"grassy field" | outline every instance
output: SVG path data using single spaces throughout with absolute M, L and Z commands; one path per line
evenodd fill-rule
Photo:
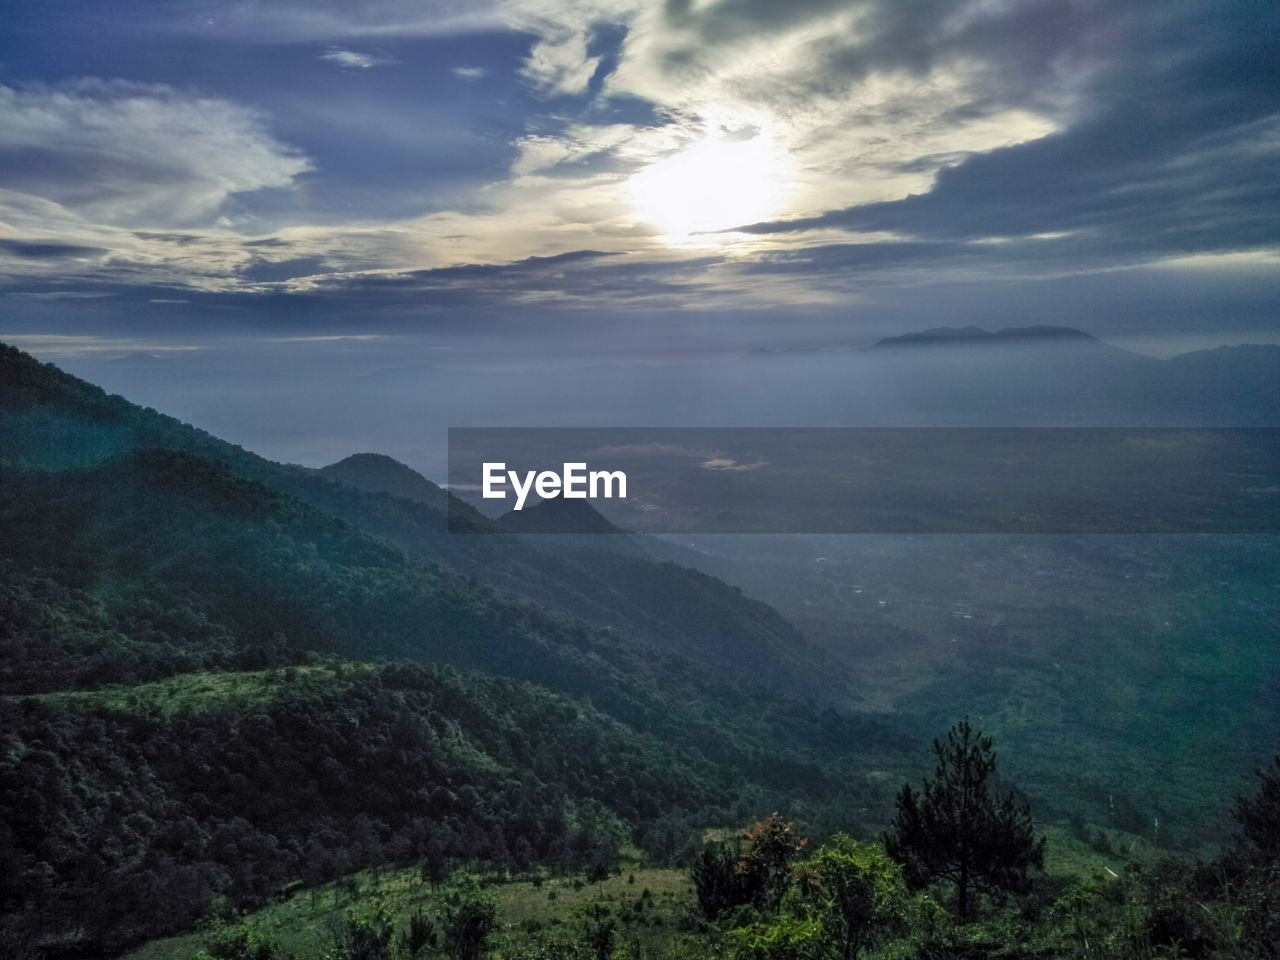
M 626 868 L 600 883 L 587 884 L 579 878 L 547 877 L 489 883 L 486 890 L 495 898 L 498 912 L 497 951 L 536 932 L 577 934 L 585 907 L 594 904 L 604 904 L 616 918 L 635 918 L 619 924 L 619 940 L 637 940 L 649 950 L 664 948 L 679 936 L 679 920 L 691 902 L 691 885 L 687 871 L 674 869 Z M 451 884 L 434 890 L 422 880 L 416 867 L 355 874 L 336 882 L 301 891 L 284 900 L 244 916 L 240 923 L 302 959 L 322 956 L 332 943 L 332 930 L 347 914 L 372 915 L 385 908 L 399 928 L 419 909 L 430 912 L 451 892 Z M 126 955 L 128 960 L 189 960 L 200 948 L 208 933 L 201 932 L 153 941 Z
M 376 669 L 376 664 L 344 662 L 340 664 L 302 665 L 255 671 L 206 671 L 181 674 L 150 682 L 108 686 L 92 690 L 35 694 L 35 698 L 82 709 L 104 709 L 120 713 L 153 715 L 168 719 L 186 715 L 211 714 L 225 711 L 241 714 L 270 705 L 280 698 L 328 689 Z
M 333 931 L 346 915 L 373 916 L 384 909 L 399 929 L 417 910 L 432 913 L 460 883 L 478 882 L 496 900 L 499 930 L 494 940 L 495 955 L 535 934 L 571 937 L 579 934 L 586 909 L 601 904 L 618 920 L 618 942 L 639 947 L 634 955 L 657 956 L 676 954 L 683 935 L 682 922 L 694 905 L 688 870 L 643 867 L 633 861 L 604 881 L 588 884 L 580 878 L 541 876 L 535 879 L 500 880 L 463 874 L 434 891 L 414 867 L 361 872 L 334 882 L 296 892 L 286 899 L 238 918 L 237 923 L 274 942 L 301 960 L 322 957 L 332 944 Z M 1046 871 L 1055 876 L 1118 877 L 1127 861 L 1154 862 L 1163 852 L 1134 836 L 1108 830 L 1112 853 L 1102 853 L 1062 824 L 1042 827 L 1048 840 Z M 210 933 L 204 931 L 153 941 L 127 954 L 125 960 L 191 960 Z M 726 836 L 734 831 L 719 830 L 708 833 Z

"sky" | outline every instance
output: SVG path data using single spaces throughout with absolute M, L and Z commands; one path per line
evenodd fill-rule
M 1062 323 L 1159 355 L 1225 343 L 1280 340 L 1280 7 L 1270 0 L 477 0 L 52 0 L 10 6 L 0 24 L 0 337 L 61 362 L 141 354 L 182 362 L 220 350 L 319 368 L 348 355 L 395 357 L 629 356 L 656 362 L 761 347 L 845 347 L 932 325 Z

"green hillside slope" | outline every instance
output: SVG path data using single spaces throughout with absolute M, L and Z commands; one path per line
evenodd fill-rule
M 385 540 L 418 557 L 444 564 L 463 574 L 536 601 L 540 606 L 618 630 L 659 650 L 695 660 L 721 674 L 836 703 L 847 700 L 849 676 L 769 606 L 750 600 L 717 579 L 679 567 L 638 561 L 620 566 L 509 536 L 449 534 L 441 501 L 448 494 L 389 458 L 357 458 L 319 472 L 268 461 L 164 415 L 131 404 L 0 343 L 0 458 L 12 465 L 48 469 L 88 466 L 128 451 L 155 448 L 186 452 L 229 467 L 237 477 L 255 480 Z M 454 504 L 482 532 L 497 529 L 469 508 Z
M 292 884 L 332 878 L 352 869 L 440 856 L 503 863 L 532 860 L 577 867 L 630 841 L 668 858 L 709 824 L 744 819 L 778 804 L 813 816 L 883 807 L 885 784 L 866 775 L 867 759 L 902 758 L 906 742 L 882 724 L 791 700 L 764 683 L 774 660 L 745 658 L 749 670 L 718 669 L 715 661 L 741 652 L 690 633 L 702 652 L 698 662 L 618 629 L 571 616 L 575 569 L 590 562 L 625 586 L 606 609 L 614 619 L 670 596 L 686 628 L 738 632 L 767 652 L 771 611 L 712 578 L 670 565 L 620 557 L 617 566 L 570 558 L 552 563 L 518 538 L 489 534 L 458 538 L 427 528 L 439 512 L 395 495 L 365 493 L 302 470 L 271 463 L 7 351 L 0 395 L 0 572 L 0 941 L 21 945 L 17 955 L 89 955 L 188 926 L 210 910 L 259 903 Z M 438 559 L 455 538 L 466 557 L 540 566 L 544 583 L 565 576 L 545 607 Z M 368 531 L 421 523 L 418 551 Z

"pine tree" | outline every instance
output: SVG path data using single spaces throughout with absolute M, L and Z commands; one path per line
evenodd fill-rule
M 916 889 L 942 879 L 956 886 L 956 915 L 963 920 L 969 913 L 972 892 L 1023 891 L 1030 883 L 1029 871 L 1043 866 L 1044 840 L 1035 836 L 1028 806 L 1019 803 L 1011 792 L 999 798 L 992 796 L 987 783 L 997 764 L 991 738 L 974 731 L 967 718 L 949 730 L 945 744 L 935 739 L 933 748 L 937 762 L 934 779 L 925 781 L 919 794 L 907 783 L 897 797 L 897 815 L 883 842 L 891 856 L 904 866 L 908 882 Z

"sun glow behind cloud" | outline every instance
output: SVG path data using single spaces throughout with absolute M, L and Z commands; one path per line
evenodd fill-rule
M 722 246 L 728 238 L 722 231 L 770 219 L 781 213 L 787 195 L 790 166 L 786 152 L 765 132 L 753 129 L 746 136 L 721 130 L 651 164 L 630 177 L 625 185 L 637 218 L 659 229 L 661 239 L 674 247 Z

